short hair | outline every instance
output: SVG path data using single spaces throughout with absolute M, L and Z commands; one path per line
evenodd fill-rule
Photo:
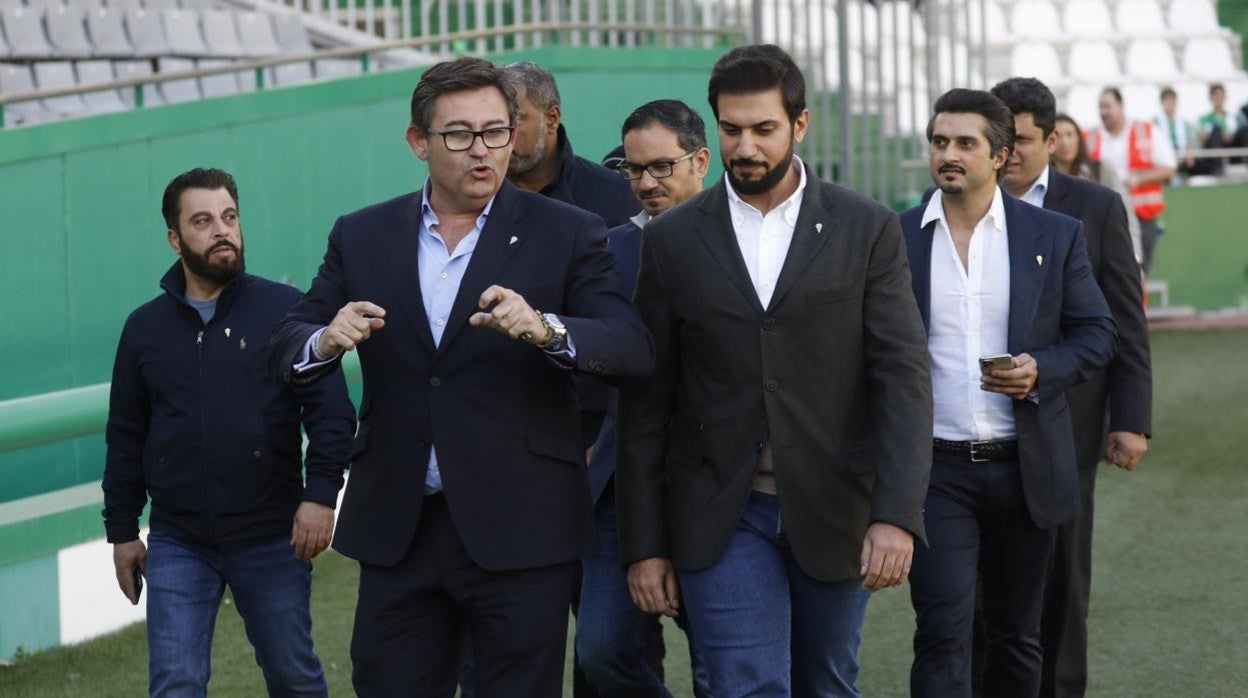
M 485 60 L 474 57 L 461 57 L 454 60 L 441 62 L 430 67 L 423 72 L 412 94 L 411 101 L 411 125 L 422 131 L 428 131 L 431 125 L 437 98 L 443 94 L 489 87 L 494 87 L 500 91 L 507 105 L 510 121 L 514 125 L 517 114 L 516 92 L 499 67 Z
M 990 93 L 1005 103 L 1012 113 L 1016 115 L 1028 113 L 1032 114 L 1035 125 L 1041 129 L 1043 135 L 1046 139 L 1055 129 L 1056 107 L 1056 100 L 1051 90 L 1042 82 L 1035 78 L 1013 77 L 999 83 L 991 89 Z
M 719 118 L 718 100 L 719 94 L 747 94 L 779 89 L 788 119 L 792 124 L 806 107 L 804 78 L 800 69 L 790 56 L 777 46 L 769 44 L 758 44 L 734 48 L 719 58 L 714 65 L 708 86 L 708 99 L 714 115 Z
M 682 101 L 670 99 L 663 99 L 649 102 L 635 109 L 624 121 L 621 130 L 622 138 L 630 132 L 657 124 L 675 133 L 679 147 L 687 153 L 706 147 L 706 137 L 704 121 L 695 111 Z
M 936 116 L 942 113 L 972 113 L 982 115 L 987 121 L 985 134 L 991 150 L 994 154 L 1003 148 L 1012 153 L 1014 144 L 1015 130 L 1013 115 L 1010 109 L 1003 101 L 986 91 L 956 88 L 940 96 L 933 105 L 933 115 L 929 121 L 926 132 L 928 142 L 932 139 Z
M 1225 86 L 1221 83 L 1215 82 L 1210 84 L 1209 89 L 1209 95 L 1212 96 L 1216 92 L 1221 92 L 1225 94 Z
M 534 62 L 528 61 L 523 61 L 506 65 L 503 70 L 506 76 L 513 86 L 522 86 L 525 91 L 526 99 L 537 109 L 544 112 L 553 106 L 561 105 L 561 99 L 555 79 L 552 73 Z
M 1121 92 L 1117 87 L 1109 86 L 1101 90 L 1101 96 L 1108 95 L 1112 96 L 1119 105 L 1123 104 L 1123 97 Z
M 169 230 L 180 231 L 179 220 L 181 209 L 180 196 L 188 189 L 197 189 L 216 190 L 224 188 L 234 201 L 235 209 L 239 209 L 239 199 L 235 180 L 229 173 L 219 169 L 209 168 L 196 168 L 175 176 L 166 187 L 162 199 L 162 215 Z
M 1164 100 L 1168 97 L 1172 97 L 1177 99 L 1177 93 L 1172 87 L 1166 86 L 1161 90 L 1160 95 L 1160 99 Z

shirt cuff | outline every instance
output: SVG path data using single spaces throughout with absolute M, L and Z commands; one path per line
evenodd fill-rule
M 549 351 L 543 350 L 551 360 L 554 363 L 562 368 L 570 369 L 575 367 L 576 351 L 575 343 L 570 331 L 565 334 L 565 344 L 564 348 L 557 351 Z
M 320 336 L 326 331 L 327 327 L 323 327 L 312 334 L 299 356 L 297 361 L 292 368 L 295 374 L 305 373 L 329 364 L 339 357 L 333 356 L 321 360 L 319 352 L 316 348 Z

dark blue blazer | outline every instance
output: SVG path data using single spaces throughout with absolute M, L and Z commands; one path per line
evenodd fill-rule
M 1065 389 L 1082 382 L 1113 359 L 1116 346 L 1116 326 L 1089 264 L 1081 223 L 1073 218 L 1034 207 L 1005 194 L 1004 201 L 1010 260 L 1010 305 L 1007 351 L 1015 355 L 1026 352 L 1036 359 L 1038 370 L 1038 399 L 1013 401 L 1025 498 L 1033 521 L 1044 529 L 1064 522 L 1078 510 L 1078 487 L 1075 446 Z M 901 218 L 915 295 L 925 327 L 930 328 L 930 281 L 932 238 L 936 222 L 920 228 L 925 204 L 902 213 Z
M 418 191 L 338 218 L 321 267 L 308 292 L 275 331 L 271 343 L 275 370 L 287 380 L 316 379 L 315 375 L 292 376 L 291 368 L 310 336 L 349 301 L 368 300 L 386 309 L 386 324 L 358 348 L 364 381 L 359 430 L 352 451 L 351 470 L 334 542 L 335 549 L 364 563 L 388 566 L 397 563 L 410 547 L 419 520 L 430 448 L 436 447 L 448 507 L 467 552 L 479 566 L 491 570 L 532 568 L 576 560 L 595 549 L 596 540 L 573 376 L 577 370 L 598 376 L 645 376 L 654 362 L 651 341 L 633 304 L 616 287 L 602 219 L 578 208 L 502 184 L 458 291 L 440 344 L 435 347 L 422 301 L 417 259 L 421 196 Z M 467 324 L 482 292 L 493 283 L 518 291 L 532 307 L 560 315 L 576 345 L 575 371 L 563 368 L 538 349 L 493 330 Z
M 596 503 L 612 478 L 615 464 L 616 430 L 618 407 L 618 391 L 604 387 L 608 396 L 608 410 L 595 444 L 589 464 L 589 471 L 592 500 Z M 608 247 L 615 257 L 615 272 L 618 290 L 627 297 L 631 298 L 635 289 L 639 265 L 642 230 L 632 221 L 608 231 Z

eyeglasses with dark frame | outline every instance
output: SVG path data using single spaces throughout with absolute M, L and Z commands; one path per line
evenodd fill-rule
M 490 149 L 497 149 L 505 147 L 511 143 L 515 132 L 515 126 L 494 127 L 478 131 L 466 130 L 434 131 L 430 129 L 429 134 L 442 136 L 447 151 L 457 152 L 469 150 L 477 138 L 480 138 L 485 146 Z
M 644 172 L 648 172 L 654 179 L 662 179 L 672 176 L 674 172 L 674 166 L 678 163 L 694 157 L 699 151 L 695 150 L 675 160 L 669 161 L 658 161 L 643 165 L 632 163 L 626 160 L 619 164 L 616 168 L 623 178 L 630 180 L 637 180 L 642 178 Z

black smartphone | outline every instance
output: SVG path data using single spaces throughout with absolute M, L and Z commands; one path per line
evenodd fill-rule
M 1002 354 L 1000 355 L 985 356 L 979 358 L 979 362 L 981 369 L 981 374 L 987 375 L 994 370 L 1013 368 L 1013 357 L 1009 354 Z
M 143 578 L 141 568 L 136 565 L 136 566 L 132 568 L 133 582 L 133 586 L 135 591 L 135 595 L 132 604 L 137 605 L 141 596 L 143 585 Z

